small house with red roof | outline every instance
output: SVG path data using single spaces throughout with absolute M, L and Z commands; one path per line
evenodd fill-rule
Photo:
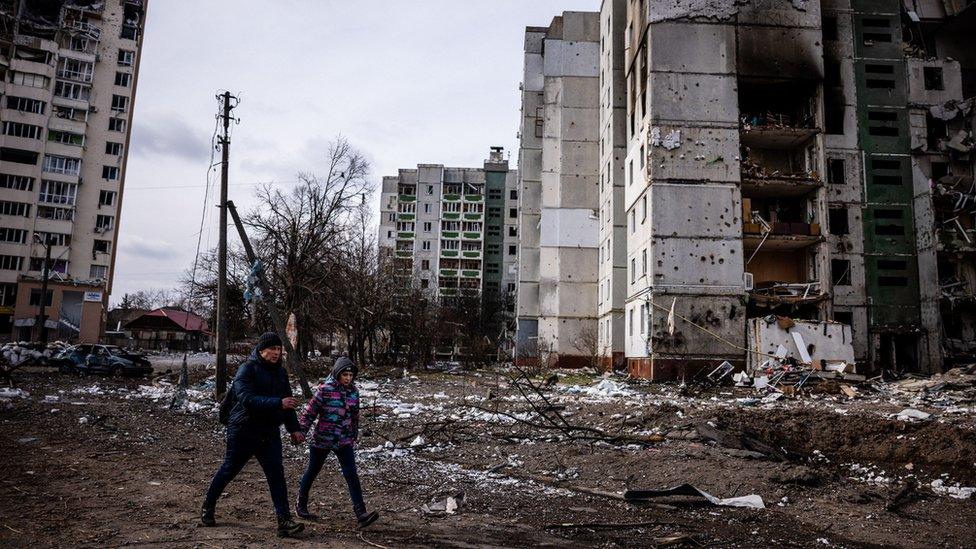
M 213 345 L 213 335 L 206 320 L 195 314 L 176 307 L 165 307 L 144 312 L 124 323 L 123 328 L 129 338 L 129 343 L 144 349 L 181 351 L 185 348 L 191 350 L 210 350 Z

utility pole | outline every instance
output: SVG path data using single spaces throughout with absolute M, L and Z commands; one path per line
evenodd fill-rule
M 312 399 L 312 393 L 299 361 L 299 356 L 293 347 L 291 341 L 286 332 L 286 326 L 280 311 L 274 302 L 263 269 L 257 269 L 258 284 L 263 296 L 263 302 L 267 308 L 276 331 L 282 340 L 286 355 L 286 363 L 292 374 L 297 378 L 306 399 Z M 227 204 L 245 250 L 249 263 L 253 265 L 257 263 L 258 259 L 250 242 L 235 206 L 231 200 Z
M 51 242 L 48 240 L 49 236 L 45 233 L 43 237 L 38 237 L 38 241 L 40 241 L 45 248 L 45 256 L 42 271 L 42 283 L 39 307 L 40 307 L 37 322 L 40 332 L 40 339 L 42 344 L 46 345 L 48 342 L 48 329 L 46 325 L 47 319 L 46 309 L 47 303 L 47 297 L 51 251 Z
M 221 114 L 217 116 L 222 120 L 222 135 L 218 137 L 222 155 L 219 212 L 218 273 L 217 317 L 216 366 L 216 396 L 221 396 L 226 392 L 227 378 L 227 357 L 228 335 L 226 313 L 227 315 L 227 215 L 229 154 L 230 142 L 229 127 L 232 117 L 230 113 L 237 104 L 237 98 L 226 91 L 216 97 L 222 101 L 222 107 Z M 234 104 L 230 104 L 233 98 Z

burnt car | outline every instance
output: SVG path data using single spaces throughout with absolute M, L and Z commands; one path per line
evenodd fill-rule
M 111 346 L 87 344 L 80 344 L 68 348 L 63 351 L 52 361 L 62 373 L 68 373 L 127 376 L 146 376 L 151 374 L 153 370 L 147 359 L 140 363 L 118 356 L 112 352 Z
M 135 351 L 124 349 L 120 347 L 112 345 L 105 345 L 104 347 L 114 356 L 122 358 L 131 361 L 137 366 L 145 368 L 152 369 L 152 365 L 145 354 Z

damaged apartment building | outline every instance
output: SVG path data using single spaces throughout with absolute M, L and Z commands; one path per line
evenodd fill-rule
M 502 147 L 492 147 L 482 168 L 455 168 L 437 164 L 420 164 L 414 169 L 400 169 L 398 175 L 383 177 L 380 209 L 379 246 L 382 256 L 390 260 L 406 286 L 418 289 L 443 302 L 465 295 L 498 296 L 501 303 L 510 303 L 517 287 L 517 213 L 518 195 L 517 172 L 510 169 Z
M 976 7 L 966 1 L 827 0 L 604 0 L 598 13 L 565 13 L 546 28 L 526 29 L 520 148 L 519 354 L 538 357 L 539 341 L 550 341 L 560 364 L 572 364 L 593 330 L 604 365 L 626 366 L 633 374 L 654 379 L 685 377 L 724 362 L 756 368 L 780 346 L 795 345 L 798 357 L 856 363 L 860 373 L 890 370 L 932 373 L 955 361 L 973 360 L 976 229 L 973 160 Z
M 39 336 L 41 306 L 44 302 L 49 337 L 93 342 L 100 337 L 112 281 L 125 172 L 146 7 L 146 0 L 0 0 L 0 261 L 0 340 L 30 340 Z M 40 295 L 47 252 L 50 256 L 47 296 Z

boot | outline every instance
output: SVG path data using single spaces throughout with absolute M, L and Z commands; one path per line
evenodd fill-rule
M 358 505 L 353 508 L 356 515 L 359 528 L 366 528 L 379 518 L 379 513 L 375 511 L 369 512 L 366 511 L 365 505 Z
M 278 537 L 287 538 L 293 538 L 303 531 L 305 527 L 304 524 L 298 523 L 294 521 L 289 517 L 279 517 L 278 522 L 277 533 Z
M 307 505 L 307 500 L 303 500 L 300 496 L 296 501 L 295 508 L 296 513 L 298 517 L 303 519 L 310 520 L 314 520 L 319 517 L 309 512 Z
M 201 512 L 201 516 L 199 524 L 204 527 L 211 527 L 216 526 L 215 515 L 215 507 L 210 507 L 204 506 Z

